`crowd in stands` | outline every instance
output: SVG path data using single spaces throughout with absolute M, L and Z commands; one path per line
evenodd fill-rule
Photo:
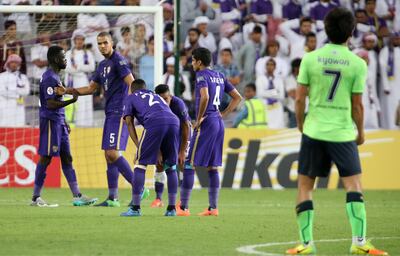
M 164 28 L 163 34 L 164 74 L 161 80 L 170 87 L 170 91 L 184 99 L 193 118 L 195 74 L 191 67 L 191 52 L 198 47 L 207 47 L 213 54 L 213 68 L 223 73 L 246 99 L 242 106 L 225 122 L 230 127 L 289 128 L 296 127 L 295 110 L 296 80 L 303 55 L 328 43 L 322 20 L 332 7 L 343 6 L 353 11 L 357 22 L 353 36 L 348 47 L 368 63 L 368 76 L 363 97 L 365 112 L 365 128 L 400 129 L 400 1 L 392 0 L 187 0 L 181 0 L 180 59 L 179 86 L 175 88 L 174 28 L 174 4 L 172 0 L 163 2 Z M 91 74 L 103 57 L 97 49 L 96 36 L 100 31 L 108 31 L 113 35 L 115 48 L 130 62 L 134 77 L 145 79 L 150 89 L 154 89 L 154 38 L 153 17 L 145 14 L 124 14 L 116 16 L 101 14 L 11 14 L 3 13 L 0 18 L 0 24 L 4 24 L 0 42 L 0 126 L 38 125 L 31 122 L 36 119 L 23 111 L 36 109 L 40 78 L 47 66 L 46 53 L 49 45 L 58 44 L 66 50 L 68 63 L 63 79 L 66 86 L 80 87 L 88 84 Z M 152 5 L 159 4 L 157 0 L 38 0 L 2 0 L 3 5 Z M 67 119 L 79 126 L 95 126 L 93 110 L 101 110 L 104 104 L 101 90 L 92 97 L 80 97 L 74 108 L 67 113 Z M 224 94 L 221 110 L 229 104 L 229 97 Z M 27 116 L 13 121 L 16 115 Z

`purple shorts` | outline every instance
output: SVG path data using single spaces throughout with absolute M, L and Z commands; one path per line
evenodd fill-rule
M 63 123 L 44 118 L 40 118 L 40 122 L 39 126 L 40 130 L 40 134 L 39 147 L 38 152 L 40 156 L 58 156 L 62 153 L 66 153 L 70 154 L 70 149 L 69 136 L 67 126 Z
M 142 165 L 152 165 L 157 163 L 158 153 L 161 151 L 163 162 L 170 165 L 175 165 L 177 162 L 177 158 L 179 146 L 179 125 L 163 125 L 149 128 L 144 130 L 141 137 L 139 141 L 139 146 L 136 154 L 136 158 L 135 163 Z
M 202 123 L 199 129 L 194 131 L 190 141 L 188 157 L 187 161 L 193 166 L 212 167 L 217 167 L 222 165 L 222 156 L 224 137 L 224 123 L 220 117 L 206 117 Z
M 110 115 L 106 117 L 103 129 L 102 148 L 104 150 L 108 150 L 112 149 L 120 151 L 125 151 L 127 144 L 129 134 L 126 123 L 124 121 L 121 115 Z

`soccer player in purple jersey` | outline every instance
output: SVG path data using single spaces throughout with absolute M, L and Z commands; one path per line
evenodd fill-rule
M 48 204 L 39 196 L 45 180 L 47 167 L 50 163 L 53 156 L 60 156 L 62 165 L 63 172 L 67 180 L 73 195 L 73 206 L 89 205 L 94 203 L 98 200 L 95 198 L 90 198 L 81 194 L 77 182 L 75 171 L 72 165 L 72 158 L 70 149 L 69 138 L 70 129 L 68 125 L 65 121 L 64 107 L 76 102 L 78 96 L 75 92 L 71 100 L 63 101 L 61 96 L 57 96 L 53 90 L 62 84 L 58 73 L 62 70 L 66 68 L 65 52 L 61 47 L 53 46 L 48 49 L 47 56 L 49 67 L 42 76 L 40 83 L 40 108 L 39 112 L 40 116 L 40 133 L 39 148 L 38 152 L 40 156 L 39 162 L 36 167 L 33 196 L 31 205 L 40 207 L 57 206 Z
M 165 216 L 176 216 L 175 204 L 178 185 L 178 177 L 176 171 L 176 166 L 179 144 L 179 120 L 171 110 L 167 103 L 158 95 L 151 91 L 146 89 L 146 84 L 141 78 L 133 82 L 131 87 L 132 94 L 126 98 L 124 108 L 124 118 L 128 126 L 129 134 L 137 149 L 135 161 L 133 193 L 132 205 L 127 212 L 121 213 L 121 216 L 132 217 L 141 216 L 140 202 L 142 198 L 140 194 L 143 188 L 145 180 L 145 173 L 147 165 L 155 165 L 161 156 L 167 177 L 168 189 L 168 207 Z M 145 128 L 139 141 L 136 131 L 134 123 L 135 118 Z
M 192 54 L 192 64 L 193 68 L 196 73 L 195 98 L 196 104 L 196 120 L 194 126 L 194 132 L 190 142 L 188 157 L 189 162 L 196 170 L 196 167 L 207 167 L 209 179 L 209 207 L 203 212 L 198 215 L 202 216 L 218 216 L 218 200 L 220 180 L 217 168 L 222 165 L 222 154 L 224 135 L 224 124 L 222 119 L 234 110 L 238 105 L 242 98 L 236 89 L 231 85 L 223 74 L 209 68 L 211 61 L 211 54 L 209 50 L 205 48 L 196 48 Z M 187 212 L 189 197 L 192 187 L 185 187 L 185 184 L 193 184 L 193 181 L 188 181 L 183 176 L 182 188 L 186 189 L 181 191 L 181 199 L 180 210 Z M 223 112 L 220 112 L 219 107 L 224 93 L 229 94 L 232 98 L 231 102 Z M 186 178 L 187 179 L 194 179 L 194 175 Z
M 180 122 L 180 140 L 178 158 L 178 162 L 179 168 L 183 173 L 183 175 L 190 175 L 190 172 L 194 172 L 192 168 L 186 168 L 186 173 L 184 169 L 189 164 L 185 164 L 185 160 L 187 153 L 191 131 L 191 120 L 188 113 L 188 110 L 183 100 L 175 96 L 171 95 L 168 85 L 164 84 L 159 84 L 155 89 L 155 93 L 161 96 L 169 106 L 171 110 L 178 118 Z M 156 170 L 154 178 L 155 180 L 155 185 L 156 199 L 152 202 L 151 207 L 163 207 L 162 196 L 164 187 L 165 177 L 166 176 L 164 171 L 166 166 L 161 162 L 156 166 Z
M 128 137 L 128 129 L 122 118 L 123 110 L 123 102 L 128 93 L 129 85 L 135 80 L 125 58 L 117 52 L 113 50 L 113 43 L 111 35 L 106 32 L 101 32 L 97 37 L 98 47 L 105 59 L 100 62 L 88 86 L 79 88 L 63 88 L 57 92 L 61 94 L 65 93 L 70 94 L 76 93 L 79 95 L 92 95 L 101 86 L 104 88 L 106 101 L 105 111 L 106 117 L 103 130 L 102 147 L 105 153 L 105 157 L 107 162 L 107 177 L 109 193 L 108 198 L 103 202 L 94 206 L 105 206 L 116 207 L 120 206 L 118 199 L 118 179 L 120 172 L 128 182 L 132 184 L 133 174 L 131 168 L 126 160 L 119 152 L 126 149 Z

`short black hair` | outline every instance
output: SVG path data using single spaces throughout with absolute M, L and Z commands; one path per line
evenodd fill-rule
M 148 40 L 148 43 L 152 41 L 154 42 L 154 35 L 151 35 Z
M 364 9 L 356 9 L 354 13 L 357 14 L 358 13 L 362 13 L 366 15 L 368 15 L 366 10 Z
M 313 21 L 311 17 L 304 17 L 300 19 L 300 24 L 301 26 L 304 22 L 308 22 L 312 23 Z
M 193 31 L 194 32 L 198 34 L 200 36 L 201 33 L 199 29 L 195 28 L 191 28 L 188 30 L 188 34 Z
M 203 65 L 207 67 L 208 66 L 211 64 L 211 52 L 206 48 L 200 47 L 193 50 L 192 55 L 192 57 L 198 61 L 199 60 L 201 61 Z
M 306 41 L 311 37 L 312 37 L 316 38 L 316 34 L 313 32 L 311 32 L 307 34 L 306 37 Z
M 121 35 L 122 35 L 131 31 L 129 27 L 127 26 L 125 26 L 120 29 Z
M 261 34 L 262 32 L 262 28 L 260 26 L 256 25 L 257 26 L 254 26 L 252 33 L 256 33 Z
M 156 94 L 162 94 L 170 91 L 169 88 L 170 87 L 166 84 L 160 84 L 156 86 L 155 91 Z
M 355 26 L 355 19 L 352 13 L 348 9 L 341 7 L 337 7 L 328 12 L 324 20 L 325 30 L 329 40 L 335 44 L 341 44 L 345 43 L 352 34 Z
M 167 24 L 166 24 L 164 29 L 164 33 L 169 32 L 173 32 L 174 23 L 173 25 L 173 23 L 169 23 Z
M 232 54 L 232 50 L 229 48 L 225 48 L 220 51 L 222 52 L 228 52 L 231 56 Z
M 13 25 L 17 26 L 16 25 L 16 22 L 13 20 L 8 20 L 4 22 L 4 27 L 6 30 Z
M 301 59 L 300 58 L 296 58 L 291 61 L 291 65 L 292 71 L 295 67 L 296 68 L 300 67 L 301 61 Z
M 146 89 L 146 84 L 144 80 L 142 79 L 136 79 L 132 82 L 131 86 L 131 90 L 132 92 L 136 90 L 142 89 Z
M 254 83 L 250 83 L 246 85 L 245 88 L 249 88 L 256 92 L 257 90 L 256 89 L 256 85 Z
M 58 46 L 53 46 L 49 47 L 49 48 L 47 52 L 47 59 L 49 63 L 55 63 L 56 58 L 57 58 L 61 51 L 62 52 L 64 49 L 62 47 Z
M 109 37 L 112 41 L 112 37 L 110 33 L 105 31 L 101 32 L 96 36 L 99 37 Z

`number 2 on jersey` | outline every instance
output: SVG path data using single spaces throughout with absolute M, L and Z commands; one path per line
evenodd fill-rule
M 220 91 L 221 87 L 220 86 L 216 86 L 216 90 L 214 99 L 213 100 L 213 105 L 215 105 L 217 109 L 219 109 L 220 101 Z
M 154 105 L 154 104 L 158 104 L 161 102 L 159 102 L 155 100 L 154 101 L 154 97 L 153 95 L 148 93 L 144 93 L 141 97 L 144 99 L 147 95 L 149 97 L 149 101 L 148 103 L 150 107 Z
M 324 75 L 331 76 L 333 76 L 333 78 L 329 92 L 327 99 L 327 101 L 333 102 L 331 101 L 333 101 L 336 94 L 337 89 L 339 86 L 339 85 L 341 78 L 341 72 L 336 70 L 330 70 L 326 69 L 325 71 L 324 69 Z

